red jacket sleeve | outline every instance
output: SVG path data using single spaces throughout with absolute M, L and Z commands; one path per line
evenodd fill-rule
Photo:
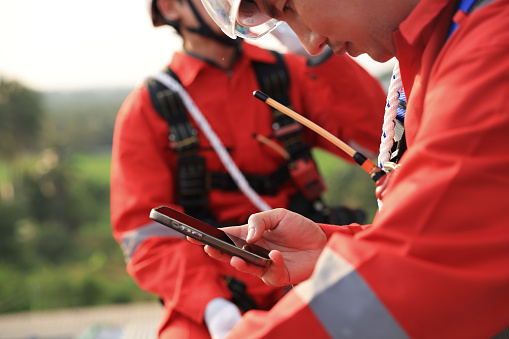
M 322 229 L 326 235 L 328 240 L 335 233 L 341 233 L 343 234 L 352 236 L 365 229 L 369 227 L 371 225 L 363 225 L 353 224 L 341 226 L 326 224 L 319 224 L 319 225 Z

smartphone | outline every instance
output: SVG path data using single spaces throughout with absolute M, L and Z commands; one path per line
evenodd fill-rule
M 244 240 L 229 234 L 204 222 L 166 206 L 159 206 L 151 210 L 150 215 L 151 219 L 175 230 L 183 234 L 213 247 L 234 256 L 237 256 L 253 264 L 263 267 L 268 267 L 271 261 L 269 257 L 269 250 L 260 246 L 253 244 L 249 244 Z

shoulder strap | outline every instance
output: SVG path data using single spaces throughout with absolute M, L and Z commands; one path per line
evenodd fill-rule
M 253 66 L 258 80 L 258 83 L 262 91 L 267 94 L 275 100 L 286 106 L 292 107 L 289 97 L 290 76 L 285 63 L 283 55 L 275 51 L 271 51 L 276 58 L 276 63 L 272 64 L 268 63 L 253 62 Z M 310 152 L 309 147 L 302 141 L 301 134 L 302 126 L 293 119 L 273 108 L 273 126 L 274 134 L 282 143 L 293 160 L 302 157 L 309 158 Z
M 170 141 L 170 146 L 179 152 L 198 147 L 198 131 L 193 127 L 188 118 L 186 109 L 179 95 L 156 80 L 152 79 L 147 84 L 151 97 L 152 102 L 157 112 L 169 123 L 170 133 L 169 137 Z M 164 71 L 180 83 L 180 81 L 176 74 L 168 67 Z
M 288 92 L 290 83 L 290 79 L 283 55 L 274 51 L 270 51 L 276 57 L 276 63 L 267 63 L 254 61 L 252 62 L 258 81 L 259 85 L 264 92 L 266 91 L 270 96 L 284 105 L 289 105 L 290 103 Z
M 325 185 L 323 179 L 318 171 L 309 147 L 302 139 L 302 125 L 293 119 L 277 110 L 273 108 L 273 127 L 274 135 L 283 144 L 291 159 L 288 164 L 288 169 L 291 177 L 294 183 L 309 202 L 320 198 L 325 189 Z M 276 59 L 276 63 L 272 64 L 253 62 L 253 66 L 257 76 L 259 85 L 264 92 L 283 105 L 291 107 L 289 96 L 290 77 L 282 54 L 276 52 L 272 52 Z
M 187 111 L 179 95 L 156 80 L 152 79 L 147 84 L 153 105 L 157 112 L 168 122 L 169 128 L 169 142 L 170 148 L 174 149 L 178 154 L 176 180 L 178 203 L 186 209 L 186 213 L 192 214 L 194 217 L 200 218 L 193 210 L 201 210 L 204 206 L 208 205 L 208 192 L 206 188 L 207 179 L 205 159 L 198 155 L 199 146 L 198 137 L 198 132 L 192 125 L 187 115 Z M 169 67 L 164 71 L 180 83 L 176 74 Z

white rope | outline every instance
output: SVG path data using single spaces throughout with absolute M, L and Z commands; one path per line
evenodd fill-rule
M 207 138 L 208 138 L 223 164 L 239 188 L 247 197 L 260 211 L 264 211 L 272 209 L 251 187 L 226 150 L 224 146 L 211 127 L 208 122 L 189 95 L 177 80 L 165 73 L 161 72 L 152 76 L 153 78 L 179 94 L 185 106 Z
M 402 84 L 399 67 L 399 62 L 396 61 L 390 83 L 387 98 L 387 102 L 385 108 L 384 120 L 380 147 L 379 150 L 379 155 L 378 159 L 379 167 L 382 168 L 384 163 L 390 160 L 392 145 L 393 147 L 395 133 L 394 129 L 396 124 L 397 109 L 399 96 L 402 88 Z

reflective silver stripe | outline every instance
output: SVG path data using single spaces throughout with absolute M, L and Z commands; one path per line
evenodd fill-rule
M 124 233 L 120 244 L 123 252 L 126 263 L 128 262 L 136 250 L 139 245 L 148 238 L 156 236 L 185 238 L 184 235 L 170 228 L 155 222 L 153 222 L 134 230 L 130 231 Z
M 295 292 L 307 303 L 324 327 L 333 338 L 362 338 L 393 339 L 409 337 L 399 325 L 358 273 L 354 270 L 352 266 L 330 249 L 325 248 L 318 261 L 312 277 L 295 288 Z

